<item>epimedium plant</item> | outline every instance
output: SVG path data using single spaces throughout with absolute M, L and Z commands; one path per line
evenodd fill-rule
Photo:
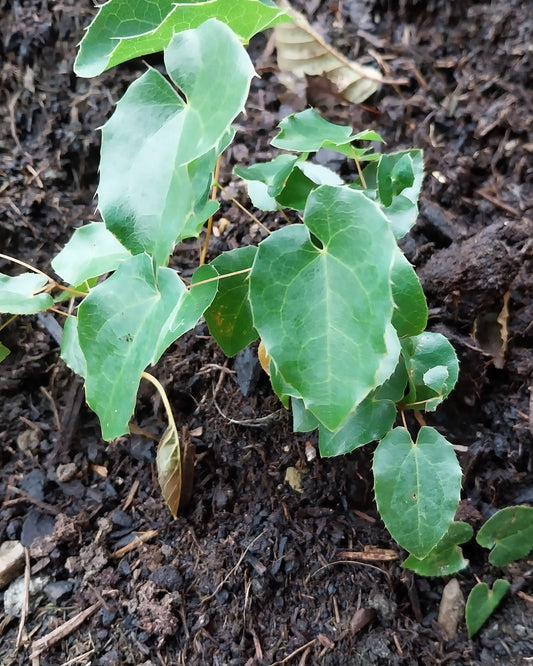
M 81 226 L 51 263 L 58 281 L 35 269 L 17 276 L 0 275 L 0 312 L 23 315 L 60 307 L 67 299 L 77 299 L 65 320 L 60 354 L 72 370 L 84 378 L 87 402 L 98 416 L 105 440 L 127 433 L 141 377 L 151 381 L 161 393 L 170 423 L 158 446 L 157 465 L 162 492 L 174 517 L 178 511 L 181 482 L 180 446 L 176 424 L 162 387 L 145 369 L 157 362 L 168 347 L 204 316 L 211 333 L 229 357 L 259 338 L 272 385 L 284 406 L 292 409 L 295 432 L 317 431 L 321 456 L 341 455 L 378 440 L 373 462 L 376 501 L 384 523 L 395 540 L 411 554 L 403 565 L 425 575 L 446 575 L 466 566 L 458 545 L 472 537 L 471 527 L 453 521 L 460 497 L 461 470 L 451 444 L 433 428 L 423 425 L 413 441 L 403 415 L 407 409 L 432 411 L 449 395 L 458 377 L 458 361 L 452 346 L 441 334 L 426 331 L 428 310 L 419 279 L 397 244 L 415 222 L 424 168 L 420 149 L 385 154 L 371 148 L 383 141 L 375 131 L 353 132 L 351 127 L 332 124 L 310 109 L 286 117 L 271 145 L 281 152 L 271 161 L 234 169 L 246 182 L 254 206 L 265 211 L 291 209 L 302 220 L 273 231 L 258 245 L 231 250 L 198 267 L 188 284 L 167 264 L 178 242 L 197 236 L 219 207 L 210 195 L 219 156 L 234 140 L 233 121 L 244 109 L 254 69 L 243 44 L 256 33 L 288 17 L 269 0 L 241 0 L 238 17 L 230 0 L 195 2 L 112 0 L 101 7 L 80 45 L 75 69 L 79 76 L 94 76 L 128 59 L 163 50 L 166 75 L 151 67 L 128 88 L 102 132 L 98 205 L 103 221 Z M 311 159 L 323 147 L 354 160 L 356 176 L 348 182 Z M 520 533 L 532 548 L 533 536 L 520 522 Z M 394 427 L 399 411 L 404 425 Z M 0 360 L 9 352 L 0 344 Z

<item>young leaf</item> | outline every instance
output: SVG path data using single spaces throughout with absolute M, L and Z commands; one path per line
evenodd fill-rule
M 52 266 L 58 275 L 66 282 L 73 285 L 77 285 L 89 279 L 116 269 L 120 262 L 132 256 L 109 230 L 100 222 L 93 222 L 75 230 L 71 238 L 60 252 L 52 261 Z
M 465 610 L 465 616 L 469 638 L 473 637 L 492 614 L 510 588 L 510 583 L 503 579 L 497 579 L 494 583 L 491 591 L 486 583 L 479 583 L 474 586 L 467 600 Z
M 477 535 L 476 539 L 480 545 L 491 550 L 489 560 L 492 565 L 501 567 L 528 555 L 533 547 L 533 508 L 525 506 L 512 506 L 498 511 L 482 526 Z
M 146 251 L 160 265 L 165 265 L 176 242 L 184 235 L 190 235 L 217 207 L 216 203 L 208 201 L 207 195 L 219 149 L 227 145 L 229 125 L 242 109 L 254 71 L 250 59 L 236 37 L 227 26 L 212 19 L 194 30 L 189 30 L 176 34 L 165 51 L 165 62 L 171 78 L 187 97 L 186 103 L 161 74 L 152 68 L 131 85 L 103 130 L 99 190 L 99 207 L 107 227 L 131 253 L 136 254 Z M 213 77 L 213 72 L 220 69 L 233 71 L 231 77 Z
M 39 293 L 48 282 L 48 279 L 44 275 L 33 273 L 27 273 L 15 276 L 9 276 L 0 274 L 0 312 L 12 314 L 33 314 L 45 310 L 53 305 L 53 299 L 50 294 L 45 292 Z
M 409 393 L 401 403 L 406 407 L 411 407 L 432 411 L 444 400 L 454 387 L 458 377 L 458 361 L 453 347 L 442 334 L 430 332 L 425 332 L 420 335 L 402 339 L 402 354 L 409 377 Z
M 6 346 L 1 343 L 0 344 L 0 362 L 4 360 L 10 353 L 10 351 Z
M 320 423 L 310 411 L 306 409 L 303 400 L 298 398 L 292 397 L 291 400 L 291 406 L 293 421 L 293 432 L 310 432 L 319 427 Z
M 348 188 L 321 186 L 309 195 L 304 215 L 304 225 L 291 225 L 275 232 L 260 244 L 250 278 L 250 301 L 255 325 L 288 395 L 303 398 L 306 407 L 330 430 L 335 430 L 372 389 L 388 377 L 377 380 L 384 360 L 388 355 L 386 337 L 392 314 L 390 272 L 396 245 L 388 224 L 376 205 L 361 193 Z
M 270 143 L 275 147 L 286 150 L 302 152 L 315 152 L 323 147 L 333 149 L 350 157 L 354 156 L 354 150 L 350 143 L 355 140 L 382 140 L 380 136 L 374 132 L 365 131 L 354 135 L 351 127 L 338 125 L 329 122 L 322 118 L 315 110 L 310 108 L 298 113 L 289 115 L 279 123 L 280 132 Z
M 235 0 L 205 0 L 198 2 L 176 2 L 172 0 L 158 0 L 154 3 L 143 0 L 110 0 L 101 6 L 97 15 L 89 27 L 81 43 L 74 67 L 76 74 L 82 77 L 93 77 L 122 62 L 165 49 L 175 33 L 197 27 L 210 18 L 216 18 L 226 24 L 246 42 L 255 34 L 279 22 L 288 20 L 283 11 L 270 2 L 258 2 L 254 0 L 239 0 L 239 10 L 235 11 Z
M 376 91 L 382 78 L 380 72 L 373 68 L 362 66 L 345 58 L 342 54 L 326 43 L 323 39 L 310 25 L 304 16 L 290 7 L 286 0 L 280 0 L 279 4 L 294 21 L 294 24 L 280 24 L 275 27 L 276 44 L 278 65 L 281 70 L 288 71 L 300 76 L 324 74 L 337 88 L 344 97 L 354 103 L 361 103 Z
M 152 360 L 162 330 L 169 326 L 168 322 L 175 320 L 175 306 L 187 292 L 185 286 L 173 270 L 166 268 L 155 270 L 151 258 L 145 254 L 139 254 L 121 263 L 115 273 L 103 283 L 94 288 L 81 304 L 78 310 L 78 328 L 79 344 L 87 365 L 86 381 L 85 385 L 87 402 L 99 417 L 104 439 L 112 439 L 128 431 L 128 422 L 134 409 L 137 390 L 142 372 Z
M 468 566 L 468 561 L 464 557 L 461 549 L 458 545 L 468 541 L 472 538 L 473 530 L 469 524 L 462 522 L 452 522 L 444 536 L 428 555 L 420 559 L 411 554 L 402 564 L 402 566 L 413 571 L 419 575 L 435 577 L 442 576 L 447 576 L 462 570 Z
M 288 177 L 291 173 L 299 157 L 286 154 L 282 154 L 277 156 L 272 160 L 268 162 L 258 163 L 248 167 L 237 167 L 233 170 L 235 174 L 247 181 L 259 181 L 265 184 L 269 195 L 275 198 L 281 192 Z
M 162 495 L 173 517 L 176 518 L 179 507 L 181 493 L 182 481 L 181 451 L 179 438 L 176 426 L 173 419 L 165 431 L 158 444 L 156 458 L 156 463 L 158 479 Z
M 217 293 L 213 301 L 205 313 L 205 319 L 210 332 L 227 356 L 233 356 L 243 349 L 257 338 L 258 334 L 254 327 L 248 296 L 249 284 L 249 273 L 243 273 L 219 280 Z M 233 250 L 220 255 L 210 264 L 220 276 L 251 268 L 257 251 L 257 247 L 249 246 Z
M 428 310 L 425 296 L 419 280 L 413 267 L 398 247 L 394 260 L 391 276 L 393 298 L 395 307 L 392 318 L 392 323 L 400 337 L 417 335 L 423 332 L 427 324 Z
M 373 464 L 376 500 L 380 514 L 389 532 L 399 544 L 419 559 L 426 557 L 445 534 L 459 504 L 461 480 L 461 470 L 451 444 L 431 427 L 421 427 L 415 444 L 406 429 L 398 427 L 391 431 L 382 439 L 375 452 Z

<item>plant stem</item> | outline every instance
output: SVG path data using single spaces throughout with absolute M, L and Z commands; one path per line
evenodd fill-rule
M 245 207 L 233 197 L 228 193 L 224 187 L 217 183 L 217 184 L 224 193 L 226 197 L 247 215 L 255 222 L 269 235 L 272 233 L 265 225 L 263 225 L 261 221 Z
M 41 275 L 51 282 L 55 281 L 47 275 L 39 269 L 38 269 L 23 261 L 7 255 L 0 253 L 0 258 L 20 265 L 36 273 Z
M 200 256 L 200 265 L 204 265 L 207 253 L 209 241 L 211 236 L 213 221 L 213 215 L 208 220 L 206 231 L 206 235 L 204 241 L 203 247 Z M 221 155 L 219 155 L 217 161 L 214 172 L 212 189 L 211 198 L 212 201 L 216 200 L 219 186 L 218 181 L 219 176 L 221 159 Z
M 191 288 L 208 283 L 237 275 L 246 273 L 251 272 L 252 268 L 244 269 L 230 273 L 214 277 L 197 282 L 190 285 L 189 288 Z
M 174 430 L 176 427 L 172 412 L 171 406 L 164 388 L 158 380 L 152 375 L 144 371 L 143 371 L 141 375 L 142 378 L 147 380 L 155 387 L 159 394 L 163 403 L 166 412 L 169 425 L 173 426 Z

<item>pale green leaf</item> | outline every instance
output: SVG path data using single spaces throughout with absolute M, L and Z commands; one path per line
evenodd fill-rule
M 419 335 L 401 339 L 402 354 L 409 376 L 410 389 L 408 394 L 402 402 L 405 407 L 411 407 L 432 411 L 444 400 L 454 387 L 458 377 L 459 366 L 456 354 L 450 342 L 441 334 L 432 332 L 425 332 Z
M 48 284 L 48 280 L 44 275 L 33 273 L 26 273 L 16 276 L 9 276 L 0 274 L 0 312 L 12 314 L 33 314 L 45 310 L 53 305 L 53 299 L 49 293 L 38 293 Z
M 187 98 L 186 104 L 170 83 L 157 70 L 151 69 L 131 85 L 103 130 L 99 189 L 99 207 L 107 227 L 131 253 L 136 254 L 146 251 L 160 265 L 165 265 L 174 246 L 182 237 L 197 234 L 199 226 L 216 210 L 216 203 L 207 200 L 212 174 L 219 152 L 227 145 L 231 122 L 243 108 L 253 71 L 249 57 L 235 35 L 223 24 L 211 19 L 196 29 L 177 33 L 165 51 L 165 61 L 171 77 Z M 213 77 L 213 71 L 232 70 L 232 77 Z
M 52 266 L 58 275 L 66 282 L 73 285 L 77 285 L 91 278 L 99 276 L 107 272 L 115 270 L 121 261 L 130 257 L 131 255 L 102 222 L 93 222 L 75 230 L 71 238 L 60 252 L 52 261 Z
M 140 254 L 121 263 L 115 273 L 103 283 L 94 288 L 81 304 L 78 310 L 78 332 L 80 348 L 86 360 L 87 368 L 85 388 L 88 405 L 98 414 L 104 439 L 111 439 L 128 432 L 128 422 L 133 412 L 141 373 L 153 358 L 161 332 L 168 324 L 169 319 L 174 320 L 174 308 L 186 291 L 186 287 L 173 270 L 167 268 L 155 269 L 151 258 L 145 254 Z
M 249 287 L 249 273 L 241 273 L 232 277 L 224 278 L 218 281 L 218 291 L 213 301 L 205 313 L 205 319 L 210 332 L 226 355 L 232 357 L 259 337 L 254 327 L 248 295 Z M 256 255 L 257 247 L 249 246 L 226 252 L 218 256 L 210 265 L 222 276 L 251 268 Z
M 388 352 L 386 338 L 392 315 L 392 300 L 390 274 L 396 244 L 387 222 L 377 206 L 361 193 L 347 188 L 321 186 L 309 195 L 304 215 L 305 225 L 291 225 L 275 232 L 260 244 L 250 278 L 250 299 L 255 325 L 282 380 L 284 394 L 303 398 L 306 407 L 330 430 L 335 430 L 372 389 L 385 380 L 381 375 Z
M 495 566 L 501 567 L 521 558 L 526 557 L 533 547 L 533 508 L 526 506 L 511 506 L 496 512 L 480 529 L 476 538 L 480 545 L 491 550 L 489 561 Z
M 404 428 L 395 428 L 382 439 L 375 452 L 373 464 L 376 500 L 380 514 L 389 532 L 400 545 L 419 559 L 425 557 L 436 545 L 445 534 L 458 506 L 461 486 L 461 470 L 451 444 L 432 428 L 422 426 L 415 443 Z
M 411 554 L 402 564 L 403 567 L 411 570 L 419 575 L 435 577 L 447 576 L 462 570 L 468 566 L 468 561 L 463 556 L 462 549 L 458 546 L 468 541 L 473 537 L 473 529 L 469 524 L 462 522 L 452 522 L 444 536 L 430 553 L 425 557 L 420 559 Z
M 289 20 L 272 2 L 258 2 L 254 0 L 239 0 L 239 7 L 237 12 L 234 0 L 212 0 L 181 2 L 173 0 L 111 0 L 102 6 L 83 38 L 74 67 L 76 74 L 83 77 L 92 77 L 115 65 L 137 57 L 164 50 L 175 33 L 197 27 L 209 18 L 216 18 L 230 27 L 242 40 L 247 41 L 255 34 L 281 21 Z
M 500 603 L 505 595 L 511 587 L 509 582 L 503 579 L 496 579 L 491 590 L 486 583 L 479 583 L 474 586 L 467 600 L 465 610 L 465 616 L 469 638 L 471 638 L 478 632 L 485 622 L 492 614 Z
M 373 139 L 380 140 L 380 136 L 366 132 L 354 134 L 350 126 L 343 126 L 331 123 L 322 118 L 314 109 L 310 108 L 284 118 L 279 125 L 281 131 L 270 143 L 275 147 L 286 150 L 302 152 L 315 152 L 323 147 L 333 149 L 350 157 L 354 155 L 351 142 L 358 139 Z

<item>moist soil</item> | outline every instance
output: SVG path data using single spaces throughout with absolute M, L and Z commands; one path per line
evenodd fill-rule
M 154 464 L 154 440 L 165 430 L 164 413 L 150 386 L 141 385 L 132 436 L 103 442 L 97 420 L 85 404 L 82 384 L 58 358 L 60 331 L 53 314 L 18 318 L 0 331 L 0 341 L 11 350 L 0 371 L 0 541 L 21 540 L 30 557 L 27 569 L 35 588 L 25 620 L 0 615 L 0 664 L 158 665 L 391 664 L 523 664 L 533 657 L 533 586 L 531 557 L 499 570 L 488 563 L 487 552 L 472 541 L 463 549 L 471 565 L 455 576 L 465 597 L 477 581 L 509 580 L 512 589 L 480 632 L 470 641 L 463 619 L 450 639 L 436 620 L 446 578 L 422 578 L 400 567 L 406 553 L 394 543 L 379 519 L 373 498 L 371 470 L 372 444 L 338 459 L 312 458 L 317 446 L 314 434 L 293 434 L 290 421 L 258 368 L 255 345 L 235 359 L 226 359 L 201 324 L 173 345 L 153 372 L 166 387 L 194 464 L 194 481 L 189 503 L 173 521 L 159 493 Z M 532 235 L 533 187 L 532 11 L 529 1 L 343 1 L 296 3 L 326 39 L 349 57 L 377 67 L 398 83 L 385 85 L 362 105 L 346 104 L 323 79 L 312 78 L 285 88 L 268 34 L 255 37 L 249 49 L 261 78 L 255 80 L 247 115 L 239 118 L 237 140 L 223 160 L 221 180 L 242 204 L 249 206 L 243 187 L 231 177 L 232 166 L 272 158 L 269 143 L 281 118 L 312 103 L 331 121 L 380 131 L 389 149 L 424 148 L 426 169 L 418 223 L 401 244 L 420 276 L 429 300 L 431 330 L 443 332 L 452 340 L 461 362 L 460 380 L 450 399 L 426 419 L 454 444 L 464 472 L 459 517 L 477 529 L 497 508 L 533 502 L 531 385 L 533 365 Z M 50 260 L 78 225 L 98 218 L 95 199 L 101 126 L 128 85 L 146 66 L 140 61 L 120 66 L 94 80 L 78 79 L 72 72 L 76 44 L 96 10 L 89 1 L 0 0 L 0 146 L 0 251 L 51 273 Z M 212 258 L 222 250 L 260 241 L 263 232 L 224 195 L 210 250 Z M 197 241 L 178 247 L 171 264 L 188 276 L 199 260 Z M 36 655 L 35 642 L 59 627 L 63 638 Z M 277 214 L 260 217 L 271 228 L 284 222 Z M 290 469 L 295 469 L 302 488 L 286 480 Z M 14 275 L 17 267 L 2 260 L 0 270 Z M 66 623 L 86 609 L 88 616 L 76 625 Z M 366 559 L 352 553 L 381 548 Z M 344 162 L 334 165 L 346 174 L 354 167 Z

